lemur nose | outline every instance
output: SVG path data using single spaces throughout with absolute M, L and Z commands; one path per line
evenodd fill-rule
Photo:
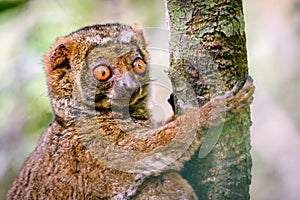
M 139 88 L 140 86 L 140 84 L 138 80 L 133 77 L 130 73 L 131 72 L 126 72 L 120 81 L 120 86 L 127 90 L 133 91 Z

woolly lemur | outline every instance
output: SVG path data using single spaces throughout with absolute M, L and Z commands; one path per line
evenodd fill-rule
M 7 199 L 197 199 L 191 187 L 178 173 L 184 162 L 188 160 L 203 140 L 206 128 L 224 121 L 224 112 L 238 110 L 243 103 L 251 104 L 254 87 L 250 79 L 239 91 L 237 86 L 231 91 L 222 96 L 216 97 L 200 108 L 183 108 L 185 114 L 160 127 L 152 127 L 147 102 L 149 79 L 149 58 L 142 28 L 136 25 L 130 26 L 118 24 L 106 24 L 85 27 L 57 40 L 45 56 L 44 64 L 54 117 L 51 123 L 42 135 L 36 148 L 25 162 L 13 185 L 7 194 Z

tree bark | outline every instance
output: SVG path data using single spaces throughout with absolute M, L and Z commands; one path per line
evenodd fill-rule
M 242 0 L 195 0 L 191 1 L 175 0 L 166 0 L 167 14 L 169 14 L 170 38 L 170 63 L 169 76 L 172 82 L 175 97 L 175 101 L 180 100 L 188 105 L 197 106 L 201 106 L 211 98 L 229 91 L 238 81 L 245 82 L 248 75 L 246 44 L 246 39 L 244 29 L 244 24 Z M 250 112 L 249 106 L 244 106 L 241 110 L 238 115 L 233 116 L 225 123 L 217 127 L 212 127 L 207 130 L 205 141 L 189 162 L 185 166 L 181 173 L 183 177 L 187 179 L 194 189 L 199 199 L 250 199 L 249 190 L 249 186 L 251 182 L 251 172 L 252 162 L 250 152 L 250 133 L 249 129 L 251 125 Z M 176 108 L 176 114 L 180 114 L 180 109 Z

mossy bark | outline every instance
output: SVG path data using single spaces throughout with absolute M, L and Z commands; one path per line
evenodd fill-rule
M 246 39 L 244 29 L 244 18 L 243 13 L 242 0 L 192 0 L 188 1 L 178 0 L 167 0 L 166 4 L 169 16 L 169 24 L 171 33 L 170 44 L 170 64 L 169 75 L 172 82 L 176 102 L 179 99 L 187 104 L 195 106 L 200 106 L 213 97 L 224 93 L 232 88 L 237 81 L 245 81 L 248 75 L 246 44 Z M 181 173 L 183 177 L 187 179 L 194 189 L 199 199 L 250 199 L 249 190 L 249 186 L 251 182 L 251 172 L 252 162 L 250 152 L 250 133 L 249 129 L 251 125 L 250 112 L 249 106 L 242 108 L 238 115 L 232 116 L 229 121 L 217 127 L 213 127 L 207 131 L 206 140 L 192 158 L 185 166 Z M 180 114 L 180 109 L 177 109 L 175 113 Z

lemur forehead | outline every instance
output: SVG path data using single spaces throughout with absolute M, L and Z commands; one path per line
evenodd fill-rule
M 126 30 L 122 31 L 113 35 L 104 36 L 99 34 L 97 34 L 89 36 L 86 37 L 86 40 L 88 43 L 102 45 L 106 45 L 113 42 L 116 43 L 122 44 L 125 43 L 129 43 L 134 40 L 136 39 L 135 36 L 134 32 L 129 30 Z

